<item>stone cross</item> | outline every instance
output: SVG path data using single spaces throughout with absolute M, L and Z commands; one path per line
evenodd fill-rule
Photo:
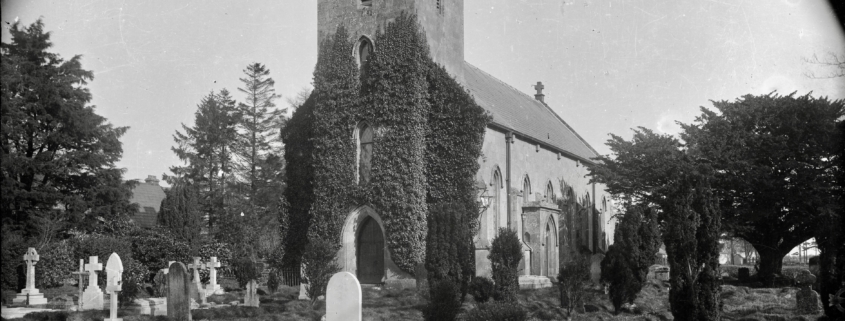
M 220 287 L 217 283 L 217 268 L 221 267 L 221 263 L 217 259 L 217 257 L 211 257 L 209 262 L 206 263 L 206 266 L 209 270 L 209 275 L 210 279 L 206 289 L 208 293 L 214 293 L 218 291 Z
M 78 284 L 79 291 L 78 298 L 78 307 L 81 311 L 82 307 L 82 301 L 84 286 L 84 277 L 89 273 L 85 271 L 84 266 L 84 259 L 80 259 L 79 264 L 79 270 L 75 272 L 72 272 L 73 275 L 78 275 L 79 279 Z
M 117 318 L 118 304 L 118 296 L 117 292 L 122 291 L 122 274 L 124 270 L 121 260 L 117 253 L 112 253 L 109 258 L 106 265 L 107 281 L 106 291 L 110 294 L 110 317 L 103 320 L 106 321 L 122 321 L 122 318 Z
M 201 261 L 201 257 L 194 257 L 194 263 L 188 265 L 188 268 L 193 269 L 193 282 L 191 292 L 192 296 L 196 301 L 200 301 L 204 302 L 204 294 L 202 290 L 202 286 L 200 278 L 199 270 L 204 268 L 206 266 Z
M 326 321 L 341 321 L 345 320 L 354 321 L 358 321 L 362 320 L 362 294 L 360 285 L 356 277 L 351 272 L 340 272 L 333 275 L 329 281 L 326 292 Z
M 98 260 L 98 256 L 89 256 L 89 263 L 85 265 L 85 270 L 88 271 L 89 277 L 89 283 L 84 292 L 81 300 L 82 310 L 103 310 L 103 294 L 97 284 L 97 275 L 96 271 L 102 270 L 103 266 Z
M 190 300 L 188 273 L 184 265 L 180 262 L 175 262 L 169 266 L 168 281 L 167 308 L 167 317 L 173 320 L 184 321 L 191 321 Z
M 246 288 L 244 301 L 244 305 L 246 306 L 259 307 L 259 298 L 257 292 L 258 285 L 256 280 L 252 280 L 247 283 Z
M 544 86 L 541 81 L 540 83 L 539 80 L 536 85 L 533 86 L 534 88 L 537 92 L 536 94 L 538 95 L 542 95 L 543 94 L 542 92 L 544 88 Z
M 24 256 L 24 259 L 27 265 L 26 289 L 31 290 L 35 289 L 35 264 L 39 261 L 40 257 L 34 248 L 30 247 Z

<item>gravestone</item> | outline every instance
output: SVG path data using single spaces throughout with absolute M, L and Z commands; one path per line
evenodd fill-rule
M 193 270 L 191 294 L 191 298 L 196 301 L 200 301 L 205 302 L 204 295 L 204 291 L 202 291 L 202 286 L 200 277 L 199 270 L 204 268 L 206 266 L 201 261 L 201 257 L 193 257 L 193 263 L 189 264 L 188 267 Z
M 738 269 L 738 277 L 739 281 L 744 282 L 746 282 L 750 277 L 750 271 L 748 268 L 744 267 Z
M 121 259 L 118 254 L 113 252 L 107 261 L 106 268 L 107 281 L 106 292 L 110 294 L 110 317 L 103 320 L 106 321 L 122 321 L 122 318 L 117 318 L 118 306 L 118 296 L 117 292 L 122 291 L 122 274 L 124 270 Z
M 362 320 L 362 296 L 361 287 L 356 277 L 351 272 L 340 272 L 333 275 L 329 281 L 326 292 L 326 321 L 357 321 Z
M 84 277 L 88 275 L 84 268 L 84 259 L 80 259 L 79 264 L 79 270 L 75 272 L 72 272 L 73 275 L 77 275 L 78 277 L 78 286 L 79 290 L 78 297 L 78 309 L 82 310 L 82 301 L 84 286 Z
M 187 268 L 180 262 L 175 262 L 168 267 L 168 275 L 167 314 L 168 318 L 179 321 L 191 321 L 190 300 L 189 289 L 191 285 L 188 276 Z
M 206 287 L 206 293 L 210 295 L 211 294 L 222 294 L 223 290 L 221 286 L 217 283 L 217 268 L 221 268 L 221 262 L 217 261 L 217 257 L 211 257 L 209 262 L 206 263 L 206 266 L 209 270 L 209 283 Z
M 47 304 L 48 300 L 43 296 L 35 286 L 35 266 L 40 258 L 35 249 L 30 246 L 24 256 L 24 260 L 26 263 L 26 287 L 13 299 L 13 303 L 29 305 L 40 305 Z
M 80 305 L 81 305 L 81 310 L 102 310 L 104 302 L 103 293 L 97 284 L 97 275 L 96 271 L 100 271 L 103 269 L 103 265 L 98 262 L 98 256 L 91 256 L 89 259 L 89 263 L 84 266 L 89 275 L 88 280 L 88 285 L 83 293 Z
M 816 281 L 816 276 L 812 274 L 809 270 L 800 270 L 795 273 L 795 280 L 798 286 L 809 285 L 813 285 Z
M 244 305 L 246 306 L 259 307 L 259 297 L 257 293 L 258 285 L 257 280 L 252 280 L 247 283 L 246 288 L 244 300 Z
M 796 294 L 796 314 L 819 314 L 822 310 L 822 306 L 819 294 L 811 289 L 809 285 L 804 285 Z
M 305 282 L 301 281 L 300 284 L 300 289 L 299 293 L 298 300 L 310 300 L 310 299 L 307 293 L 306 284 Z M 301 265 L 300 280 L 301 280 L 303 275 L 305 275 L 305 269 L 304 264 Z

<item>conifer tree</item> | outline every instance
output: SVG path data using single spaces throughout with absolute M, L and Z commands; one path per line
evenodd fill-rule
M 614 235 L 615 242 L 609 249 L 601 264 L 601 281 L 610 283 L 609 294 L 617 313 L 623 303 L 632 303 L 646 282 L 647 273 L 660 244 L 660 236 L 658 228 L 656 214 L 653 210 L 639 206 L 629 206 L 616 229 Z
M 169 181 L 172 185 L 171 189 L 166 192 L 166 198 L 162 201 L 158 217 L 158 224 L 172 231 L 179 239 L 190 244 L 192 249 L 196 250 L 198 247 L 199 237 L 203 225 L 201 212 L 197 199 L 197 192 L 189 181 L 178 177 L 169 177 Z
M 283 120 L 283 115 L 287 109 L 277 109 L 274 100 L 280 97 L 274 90 L 274 81 L 269 75 L 270 71 L 261 63 L 251 63 L 244 71 L 245 77 L 240 79 L 244 86 L 237 89 L 246 95 L 245 102 L 238 105 L 241 116 L 239 126 L 240 138 L 237 147 L 237 153 L 240 159 L 239 168 L 242 181 L 248 186 L 250 198 L 254 198 L 262 186 L 259 177 L 262 164 L 269 153 L 279 154 L 281 150 L 277 144 L 280 140 L 280 132 Z

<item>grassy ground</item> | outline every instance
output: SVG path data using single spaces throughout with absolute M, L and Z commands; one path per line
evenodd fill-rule
M 298 300 L 298 288 L 283 286 L 278 292 L 261 294 L 261 304 L 259 308 L 239 306 L 229 306 L 230 301 L 243 301 L 243 293 L 239 291 L 209 297 L 207 301 L 216 303 L 220 307 L 192 310 L 193 320 L 319 320 L 325 313 L 325 301 L 319 301 L 312 307 L 311 302 Z M 723 301 L 723 320 L 815 320 L 816 316 L 793 315 L 796 288 L 755 289 L 725 285 L 720 296 Z M 612 306 L 601 288 L 593 287 L 587 291 L 587 302 L 595 312 L 574 312 L 571 320 L 672 320 L 668 302 L 668 284 L 661 281 L 654 281 L 646 285 L 636 299 L 634 312 L 625 312 L 615 315 Z M 392 290 L 370 287 L 363 287 L 363 320 L 423 320 L 422 310 L 427 302 L 425 296 L 413 289 Z M 522 290 L 519 295 L 519 302 L 528 312 L 530 320 L 565 320 L 569 314 L 560 305 L 557 288 L 531 290 Z M 83 312 L 46 312 L 30 314 L 18 320 L 103 320 L 107 315 L 107 311 L 87 311 Z M 118 314 L 127 321 L 168 320 L 164 317 L 138 316 L 134 311 L 127 309 Z M 477 305 L 469 295 L 463 307 L 464 311 L 472 309 Z

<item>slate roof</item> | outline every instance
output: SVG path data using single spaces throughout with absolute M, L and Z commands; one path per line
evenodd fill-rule
M 494 126 L 498 126 L 513 132 L 518 136 L 527 137 L 546 146 L 561 152 L 566 155 L 590 163 L 594 162 L 590 159 L 600 155 L 558 115 L 547 105 L 499 80 L 493 76 L 470 64 L 465 62 L 463 85 L 469 90 L 479 105 L 492 114 L 492 122 Z
M 166 197 L 163 189 L 157 182 L 153 183 L 145 182 L 137 185 L 133 190 L 133 195 L 129 202 L 139 204 L 139 212 L 132 218 L 140 227 L 152 227 L 156 226 L 157 216 L 158 211 L 159 213 L 161 201 Z

